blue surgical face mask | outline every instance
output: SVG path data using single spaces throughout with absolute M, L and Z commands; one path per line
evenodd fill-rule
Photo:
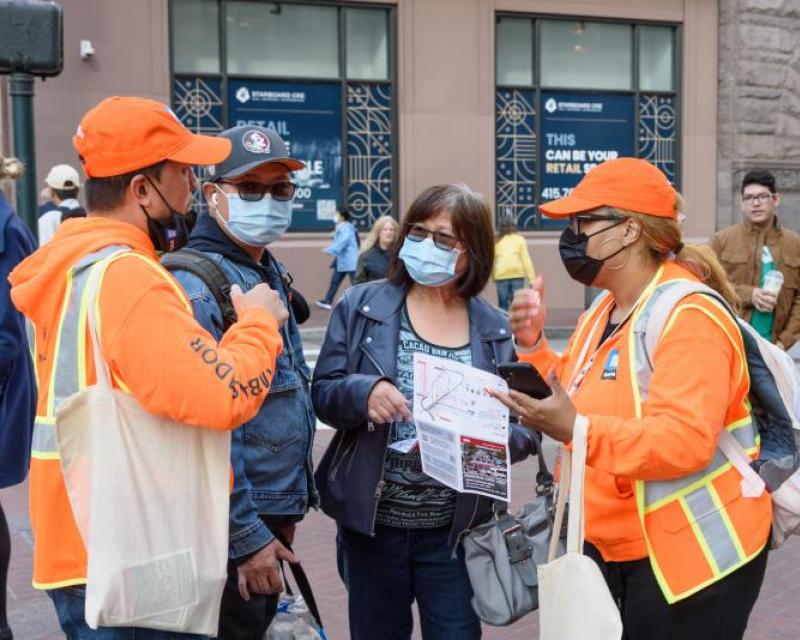
M 420 241 L 414 241 L 406 237 L 398 257 L 403 261 L 409 276 L 420 285 L 436 287 L 445 285 L 454 280 L 457 276 L 455 272 L 456 264 L 462 251 L 442 249 L 436 246 L 430 237 Z
M 266 194 L 261 200 L 253 202 L 242 200 L 237 193 L 227 193 L 216 187 L 228 200 L 228 221 L 218 215 L 218 219 L 226 228 L 230 235 L 245 244 L 256 247 L 264 247 L 278 239 L 288 228 L 291 224 L 293 200 L 285 201 L 275 201 L 270 194 Z

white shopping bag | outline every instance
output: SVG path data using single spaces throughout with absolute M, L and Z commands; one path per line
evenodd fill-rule
M 87 287 L 89 325 L 97 373 L 97 383 L 69 397 L 58 407 L 55 432 L 69 499 L 88 554 L 88 570 L 85 615 L 88 626 L 127 626 L 216 635 L 221 597 L 227 573 L 230 433 L 184 425 L 146 412 L 134 397 L 112 388 L 99 342 L 95 303 L 100 273 L 108 264 L 106 260 L 93 266 Z M 160 339 L 156 336 L 142 336 L 142 340 Z
M 560 473 L 558 500 L 548 563 L 538 567 L 541 640 L 620 640 L 623 630 L 620 612 L 614 601 L 598 566 L 592 559 L 582 554 L 584 539 L 583 491 L 586 453 L 586 423 L 579 419 L 574 430 L 572 455 L 564 451 Z M 566 554 L 556 559 L 558 536 L 563 519 L 567 488 L 569 492 L 568 528 Z

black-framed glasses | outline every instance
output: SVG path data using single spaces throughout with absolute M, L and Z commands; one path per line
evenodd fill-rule
M 241 199 L 250 202 L 256 202 L 262 200 L 264 196 L 269 193 L 275 201 L 287 201 L 292 199 L 295 195 L 296 187 L 294 183 L 286 181 L 268 185 L 259 182 L 251 181 L 243 182 L 222 182 L 235 187 Z
M 616 215 L 604 214 L 580 214 L 578 215 L 570 216 L 570 225 L 572 229 L 576 234 L 580 234 L 580 223 L 587 223 L 597 221 L 610 221 L 621 222 L 624 218 Z
M 406 237 L 415 242 L 420 242 L 431 236 L 436 247 L 445 250 L 457 250 L 459 243 L 458 238 L 446 233 L 430 230 L 421 225 L 415 224 L 407 225 Z
M 749 205 L 758 203 L 759 204 L 766 203 L 774 197 L 774 194 L 770 192 L 764 192 L 757 194 L 748 194 L 743 196 L 742 199 L 744 203 Z

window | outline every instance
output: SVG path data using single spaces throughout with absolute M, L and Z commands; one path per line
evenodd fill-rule
M 587 89 L 631 89 L 632 49 L 632 29 L 631 25 L 578 21 L 542 20 L 541 25 L 541 85 L 549 87 L 565 87 Z
M 346 24 L 345 28 L 347 47 L 346 55 L 347 59 L 347 67 L 346 74 L 349 79 L 370 80 L 387 80 L 389 76 L 388 59 L 388 35 L 387 12 L 368 9 L 346 8 L 345 13 Z
M 230 74 L 290 77 L 338 78 L 339 74 L 338 13 L 337 7 L 329 7 L 280 3 L 260 3 L 245 1 L 227 2 L 227 69 Z
M 358 7 L 330 2 L 267 2 L 260 0 L 171 0 L 172 104 L 177 117 L 193 131 L 212 135 L 230 127 L 254 125 L 272 129 L 286 141 L 291 155 L 305 162 L 306 168 L 292 174 L 297 187 L 290 231 L 327 231 L 333 228 L 334 211 L 346 205 L 356 226 L 367 230 L 378 216 L 395 214 L 394 195 L 396 191 L 395 93 L 393 81 L 392 49 L 395 8 L 359 2 Z M 202 210 L 206 204 L 198 193 L 195 206 Z
M 538 204 L 568 195 L 583 176 L 603 161 L 624 156 L 642 157 L 659 167 L 673 183 L 677 181 L 678 155 L 677 127 L 679 102 L 674 77 L 676 67 L 676 25 L 595 20 L 538 18 L 520 15 L 498 15 L 496 19 L 496 172 L 496 214 L 514 216 L 520 229 L 561 228 L 564 223 L 541 217 Z
M 673 69 L 674 49 L 674 29 L 669 27 L 642 26 L 639 33 L 639 84 L 641 90 L 650 91 L 673 91 L 674 87 Z
M 218 73 L 220 69 L 219 54 L 218 5 L 216 0 L 174 0 L 172 7 L 172 25 L 180 25 L 180 28 L 174 28 L 172 33 L 173 53 L 173 68 L 176 73 Z
M 534 72 L 533 21 L 529 19 L 502 17 L 498 18 L 496 34 L 496 82 L 500 85 L 533 85 Z

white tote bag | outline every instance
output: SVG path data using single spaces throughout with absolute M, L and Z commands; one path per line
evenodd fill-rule
M 558 499 L 548 564 L 538 566 L 541 640 L 620 640 L 623 630 L 620 613 L 597 564 L 582 553 L 584 538 L 583 492 L 586 452 L 586 421 L 578 420 L 574 431 L 572 456 L 564 449 L 560 474 Z M 566 554 L 556 559 L 558 536 L 563 519 L 567 487 L 569 491 L 568 529 Z
M 100 351 L 95 303 L 100 273 L 108 265 L 106 260 L 93 266 L 87 287 L 90 330 L 98 381 L 66 399 L 58 408 L 55 429 L 62 468 L 72 509 L 88 555 L 88 568 L 85 615 L 88 626 L 127 626 L 216 635 L 221 597 L 227 573 L 230 433 L 192 427 L 146 412 L 134 397 L 111 387 L 109 371 Z M 142 336 L 142 340 L 160 339 L 156 336 Z

